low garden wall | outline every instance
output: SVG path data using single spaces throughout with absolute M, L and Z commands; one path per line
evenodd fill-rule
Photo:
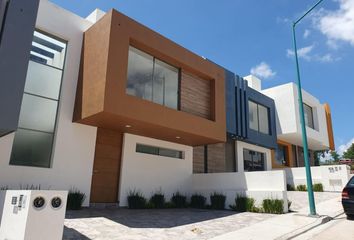
M 238 173 L 239 172 L 221 173 L 193 174 L 192 181 L 193 192 L 203 194 L 209 203 L 209 194 L 216 192 L 224 194 L 226 197 L 226 208 L 235 203 L 235 197 L 238 195 L 245 195 L 254 198 L 258 206 L 262 204 L 263 199 L 279 199 L 284 201 L 284 211 L 288 212 L 288 205 L 286 188 L 285 173 L 282 170 L 270 171 L 246 172 Z
M 350 177 L 350 173 L 347 165 L 328 165 L 322 166 L 311 167 L 311 172 L 313 184 L 320 183 L 323 185 L 323 190 L 333 192 L 342 191 L 342 190 L 348 181 Z M 297 168 L 288 168 L 284 169 L 286 174 L 286 182 L 291 185 L 295 187 L 299 185 L 306 184 L 306 176 L 305 167 L 299 167 Z

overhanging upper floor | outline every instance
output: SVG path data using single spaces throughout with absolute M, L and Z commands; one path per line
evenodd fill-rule
M 193 53 L 155 32 L 116 11 L 112 10 L 85 32 L 82 53 L 81 65 L 75 106 L 74 121 L 104 128 L 114 129 L 141 135 L 189 145 L 200 145 L 226 141 L 226 132 L 224 86 L 224 70 L 220 67 Z

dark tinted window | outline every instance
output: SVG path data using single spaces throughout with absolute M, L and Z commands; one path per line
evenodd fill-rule
M 148 154 L 156 155 L 174 158 L 182 159 L 184 158 L 183 153 L 182 151 L 171 149 L 163 148 L 141 144 L 137 144 L 136 147 L 136 152 Z
M 251 150 L 245 149 L 243 150 L 244 160 L 244 170 L 247 171 L 264 171 L 265 169 L 265 154 L 263 153 L 258 152 Z

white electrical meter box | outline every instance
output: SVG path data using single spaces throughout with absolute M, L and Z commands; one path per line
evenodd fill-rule
M 9 190 L 0 192 L 7 192 L 5 194 L 1 193 L 0 198 L 1 203 L 1 196 L 5 195 L 3 202 L 2 216 L 0 224 L 0 240 L 61 240 L 63 235 L 64 220 L 66 211 L 67 191 L 35 190 Z

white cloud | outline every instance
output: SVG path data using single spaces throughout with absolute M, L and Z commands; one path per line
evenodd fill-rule
M 260 64 L 250 69 L 251 74 L 259 77 L 265 79 L 273 77 L 276 75 L 276 71 L 275 73 L 268 64 L 264 62 L 261 62 Z
M 312 44 L 312 45 L 298 49 L 297 54 L 298 52 L 298 58 L 301 58 L 306 60 L 307 61 L 313 61 L 322 62 L 326 62 L 326 63 L 340 60 L 340 58 L 336 58 L 332 56 L 333 55 L 328 53 L 323 55 L 317 54 L 312 54 L 312 52 L 314 48 L 314 44 Z M 287 57 L 294 57 L 294 51 L 290 49 L 287 49 Z
M 311 31 L 307 29 L 306 28 L 303 35 L 303 39 L 304 37 L 306 39 L 311 33 Z
M 327 42 L 333 46 L 333 41 L 344 41 L 349 43 L 354 47 L 354 0 L 338 0 L 339 4 L 339 9 L 331 11 L 322 9 L 318 13 L 314 15 L 314 23 L 317 28 L 328 38 L 329 42 Z
M 304 47 L 297 50 L 298 57 L 310 61 L 312 57 L 311 58 L 310 54 L 314 47 L 314 45 L 309 45 L 311 46 Z M 289 49 L 287 49 L 287 55 L 288 57 L 292 57 L 296 54 L 295 53 L 293 50 Z
M 340 155 L 342 155 L 352 144 L 353 142 L 354 144 L 354 138 L 351 139 L 351 140 L 344 144 L 340 145 L 337 149 L 337 153 Z

